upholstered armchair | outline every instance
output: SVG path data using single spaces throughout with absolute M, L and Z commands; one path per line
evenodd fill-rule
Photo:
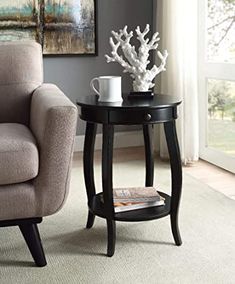
M 0 227 L 13 226 L 19 226 L 25 240 L 37 266 L 45 266 L 46 262 L 37 225 L 42 221 L 42 217 L 54 214 L 60 209 L 65 201 L 69 186 L 70 172 L 77 119 L 77 108 L 54 84 L 43 84 L 43 70 L 41 46 L 34 42 L 23 42 L 1 43 L 0 48 Z

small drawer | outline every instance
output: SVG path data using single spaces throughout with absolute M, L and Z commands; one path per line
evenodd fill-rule
M 173 112 L 173 108 L 166 108 L 157 109 L 149 110 L 127 110 L 129 109 L 123 110 L 111 110 L 109 113 L 109 123 L 116 124 L 144 124 L 162 122 L 167 121 L 173 119 L 174 115 Z
M 87 108 L 83 107 L 81 109 L 80 118 L 88 122 L 101 123 L 108 123 L 108 111 L 103 110 L 101 109 L 97 109 L 95 110 L 91 108 Z

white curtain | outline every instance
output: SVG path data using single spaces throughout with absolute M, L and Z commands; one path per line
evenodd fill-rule
M 177 120 L 177 130 L 183 164 L 193 163 L 191 162 L 198 160 L 199 150 L 198 117 L 198 102 L 197 79 L 197 24 L 197 4 L 197 0 L 157 0 L 157 29 L 160 33 L 161 43 L 161 49 L 167 49 L 169 55 L 166 67 L 166 71 L 161 74 L 160 82 L 160 90 L 162 94 L 167 94 L 182 98 L 182 104 L 179 110 L 179 117 Z M 166 146 L 163 130 L 161 128 L 160 133 L 160 156 L 164 158 L 168 156 Z

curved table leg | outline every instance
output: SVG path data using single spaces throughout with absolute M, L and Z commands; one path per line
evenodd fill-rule
M 112 170 L 113 148 L 114 125 L 103 124 L 103 134 L 102 157 L 102 180 L 103 192 L 104 204 L 107 216 L 106 220 L 107 224 L 108 242 L 107 251 L 107 255 L 111 257 L 114 253 L 115 249 L 116 229 L 116 225 L 114 219 L 113 195 Z
M 107 256 L 112 257 L 115 251 L 116 234 L 116 225 L 114 220 L 110 220 L 106 219 L 107 226 L 108 238 L 107 255 Z
M 153 125 L 151 124 L 146 124 L 148 125 L 143 125 L 143 130 L 145 149 L 145 157 L 146 171 L 145 186 L 153 186 L 154 174 L 154 162 L 153 143 L 153 138 L 152 140 L 153 132 Z
M 174 239 L 177 246 L 181 246 L 182 242 L 179 230 L 178 221 L 178 214 L 181 195 L 182 187 L 182 169 L 180 151 L 178 143 L 177 135 L 176 131 L 175 122 L 173 119 L 173 121 L 165 122 L 164 125 L 165 134 L 169 153 L 170 158 L 171 170 L 172 189 L 171 200 L 171 213 L 170 211 L 171 226 Z
M 89 209 L 88 211 L 88 215 L 86 227 L 88 229 L 92 228 L 93 224 L 94 224 L 95 216 Z
M 91 123 L 87 122 L 86 127 L 85 137 L 84 148 L 83 162 L 84 166 L 84 173 L 86 189 L 88 201 L 88 205 L 89 204 L 93 201 L 92 200 L 96 193 L 94 181 L 94 168 L 93 170 L 94 149 L 97 126 L 95 123 Z M 90 228 L 92 227 L 94 223 L 95 215 L 89 210 L 88 214 L 88 218 L 86 228 Z

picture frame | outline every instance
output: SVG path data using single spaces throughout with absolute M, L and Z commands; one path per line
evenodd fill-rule
M 38 42 L 42 45 L 43 53 L 46 56 L 98 56 L 97 43 L 97 0 L 80 0 L 76 1 L 70 0 L 10 0 L 0 0 L 0 42 L 4 41 L 23 40 L 34 40 Z

